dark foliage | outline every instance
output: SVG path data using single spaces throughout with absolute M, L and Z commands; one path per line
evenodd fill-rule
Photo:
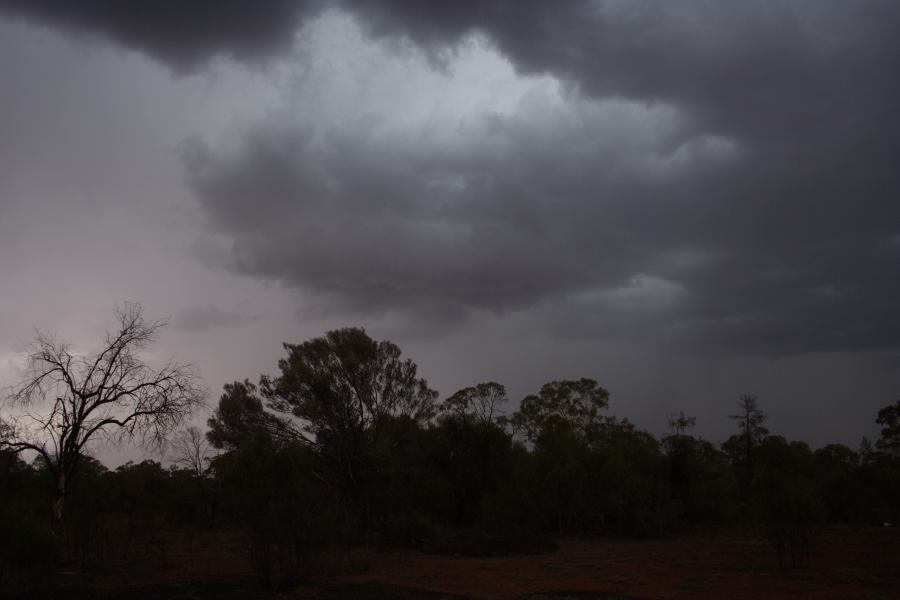
M 250 562 L 265 585 L 277 590 L 312 573 L 322 552 L 360 545 L 476 555 L 544 551 L 550 535 L 663 536 L 682 532 L 739 529 L 767 536 L 780 566 L 807 566 L 816 528 L 825 522 L 873 524 L 896 522 L 900 505 L 900 460 L 896 450 L 899 403 L 877 413 L 883 435 L 873 443 L 864 440 L 859 452 L 835 443 L 813 451 L 804 443 L 769 434 L 763 425 L 766 418 L 755 396 L 741 396 L 736 433 L 719 447 L 690 433 L 696 419 L 680 413 L 669 420 L 669 434 L 659 438 L 607 413 L 610 394 L 593 380 L 553 381 L 522 401 L 519 411 L 503 415 L 506 389 L 493 381 L 464 388 L 437 405 L 433 392 L 395 345 L 372 340 L 361 329 L 343 329 L 299 345 L 287 345 L 288 356 L 279 363 L 280 376 L 227 384 L 205 434 L 220 455 L 167 468 L 154 461 L 126 464 L 111 471 L 85 454 L 78 455 L 79 475 L 68 488 L 65 531 L 52 533 L 50 509 L 55 492 L 54 475 L 45 459 L 27 465 L 16 452 L 0 451 L 0 584 L 13 591 L 51 586 L 60 559 L 87 569 L 114 569 L 148 544 L 161 545 L 171 535 L 199 535 L 205 532 L 240 532 Z

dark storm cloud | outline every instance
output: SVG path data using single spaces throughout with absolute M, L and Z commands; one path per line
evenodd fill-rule
M 712 128 L 732 131 L 780 134 L 776 126 L 786 123 L 792 126 L 816 124 L 835 101 L 858 102 L 861 92 L 868 102 L 879 104 L 878 91 L 898 86 L 890 76 L 897 61 L 890 53 L 897 48 L 896 32 L 900 23 L 900 9 L 890 0 L 855 3 L 823 1 L 719 3 L 694 0 L 671 2 L 600 0 L 460 2 L 390 0 L 370 1 L 348 1 L 373 36 L 401 36 L 427 48 L 449 47 L 473 30 L 485 33 L 522 72 L 549 73 L 567 79 L 591 95 L 672 101 L 692 108 L 714 123 Z M 837 90 L 835 83 L 850 87 Z
M 270 0 L 260 3 L 231 0 L 220 1 L 194 0 L 175 2 L 148 0 L 130 0 L 126 2 L 110 0 L 0 0 L 0 12 L 60 28 L 73 33 L 104 36 L 124 46 L 144 52 L 168 64 L 178 71 L 189 70 L 218 54 L 251 61 L 270 56 L 289 47 L 298 28 L 308 14 L 317 12 L 322 3 L 318 0 Z
M 481 31 L 524 72 L 550 73 L 577 87 L 584 98 L 569 97 L 571 114 L 488 115 L 460 153 L 409 138 L 392 146 L 337 125 L 325 135 L 264 125 L 246 137 L 241 149 L 226 156 L 207 149 L 189 168 L 191 184 L 218 226 L 234 235 L 237 270 L 276 279 L 325 296 L 334 310 L 371 311 L 422 306 L 443 307 L 436 313 L 460 317 L 472 308 L 497 311 L 532 309 L 567 335 L 626 335 L 644 331 L 656 337 L 765 354 L 897 345 L 900 340 L 900 256 L 895 239 L 900 228 L 898 123 L 900 55 L 900 7 L 894 3 L 747 3 L 738 7 L 721 3 L 414 3 L 360 2 L 355 9 L 370 36 L 401 36 L 431 50 L 450 47 L 469 31 Z M 595 113 L 591 102 L 613 98 L 646 103 L 647 118 L 669 106 L 674 114 L 665 135 L 634 151 L 608 144 L 610 116 Z
M 320 129 L 285 124 L 277 114 L 270 123 L 260 123 L 231 151 L 218 153 L 197 140 L 185 148 L 188 181 L 217 228 L 235 237 L 233 268 L 240 272 L 281 280 L 326 297 L 328 308 L 370 313 L 395 309 L 419 309 L 434 318 L 460 318 L 471 308 L 501 312 L 528 308 L 562 293 L 624 285 L 650 265 L 648 256 L 675 251 L 690 252 L 691 243 L 639 237 L 631 229 L 640 225 L 642 208 L 654 205 L 661 186 L 696 178 L 696 170 L 722 158 L 709 155 L 706 136 L 690 137 L 665 107 L 644 110 L 620 104 L 599 107 L 583 102 L 563 109 L 538 102 L 516 115 L 479 114 L 465 122 L 465 132 L 456 136 L 455 122 L 428 137 L 418 130 L 408 133 L 380 133 L 368 115 Z M 630 141 L 630 125 L 640 126 L 647 121 L 661 121 L 669 131 L 661 142 L 683 157 L 646 158 L 646 141 Z M 656 301 L 638 298 L 643 290 L 612 291 L 608 306 Z M 650 180 L 667 160 L 681 161 L 679 172 L 656 182 L 635 183 L 644 172 Z
M 716 2 L 347 0 L 328 4 L 351 12 L 370 39 L 405 42 L 447 62 L 470 33 L 482 35 L 523 74 L 550 74 L 565 83 L 569 94 L 565 108 L 475 115 L 463 142 L 425 135 L 388 135 L 362 120 L 309 125 L 275 115 L 251 125 L 237 147 L 223 148 L 194 143 L 184 155 L 189 183 L 215 228 L 234 239 L 232 269 L 310 292 L 331 312 L 415 311 L 424 320 L 456 323 L 472 310 L 529 311 L 564 335 L 598 336 L 644 335 L 763 354 L 897 346 L 900 341 L 900 168 L 900 118 L 900 4 L 892 0 L 861 2 Z M 3 10 L 77 31 L 101 34 L 183 69 L 219 54 L 251 59 L 275 54 L 288 45 L 300 23 L 323 6 L 316 2 L 230 3 L 191 3 L 179 17 L 156 4 L 78 3 L 0 0 Z M 649 141 L 639 132 L 649 122 Z

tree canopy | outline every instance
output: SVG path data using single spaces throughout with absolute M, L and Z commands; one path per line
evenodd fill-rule
M 900 458 L 900 400 L 897 400 L 894 404 L 886 406 L 879 411 L 877 416 L 876 423 L 882 427 L 880 439 L 876 443 L 876 447 L 881 451 Z
M 417 373 L 417 366 L 409 359 L 401 359 L 401 350 L 389 341 L 375 341 L 360 328 L 346 328 L 330 331 L 324 336 L 298 344 L 284 344 L 289 356 L 279 361 L 280 375 L 274 378 L 263 377 L 261 384 L 263 394 L 274 410 L 290 414 L 302 420 L 304 429 L 317 441 L 359 438 L 367 428 L 376 435 L 384 421 L 391 417 L 405 416 L 420 424 L 428 421 L 434 414 L 437 395 Z
M 530 441 L 535 442 L 545 428 L 562 424 L 571 428 L 579 437 L 588 438 L 597 433 L 598 428 L 601 424 L 600 411 L 608 407 L 609 392 L 592 379 L 583 378 L 578 380 L 553 381 L 543 385 L 538 394 L 526 396 L 521 402 L 519 410 L 511 419 L 512 426 Z
M 446 399 L 439 407 L 441 415 L 445 417 L 450 416 L 484 425 L 494 423 L 501 417 L 500 406 L 508 401 L 506 389 L 503 385 L 495 382 L 483 382 L 471 387 L 467 387 L 459 390 Z

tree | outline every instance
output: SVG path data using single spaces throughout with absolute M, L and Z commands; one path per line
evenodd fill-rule
M 694 478 L 696 446 L 697 440 L 687 432 L 696 425 L 696 418 L 688 416 L 681 410 L 677 415 L 673 414 L 668 419 L 670 433 L 661 440 L 669 461 L 669 480 L 672 496 L 686 505 L 690 499 L 689 492 Z
M 696 424 L 696 417 L 688 417 L 682 410 L 676 415 L 671 415 L 668 420 L 670 431 L 670 436 L 674 437 L 678 437 L 687 435 L 687 431 L 693 428 Z
M 860 485 L 858 474 L 860 459 L 859 454 L 843 444 L 829 444 L 814 452 L 814 463 L 819 494 L 827 511 L 826 516 L 829 521 L 849 522 L 855 519 Z
M 890 513 L 891 522 L 896 523 L 900 520 L 900 399 L 894 404 L 880 409 L 877 415 L 876 423 L 882 427 L 880 437 L 875 444 L 875 452 L 869 447 L 865 461 L 870 465 L 874 481 Z
M 530 442 L 535 442 L 546 427 L 554 427 L 560 422 L 571 428 L 581 440 L 590 438 L 602 424 L 599 411 L 608 407 L 609 392 L 598 385 L 595 380 L 583 378 L 579 380 L 554 381 L 544 384 L 538 395 L 530 395 L 522 400 L 519 411 L 512 416 L 510 422 L 516 432 L 521 432 Z
M 507 401 L 505 386 L 495 382 L 487 382 L 460 389 L 439 405 L 438 426 L 430 430 L 434 451 L 429 460 L 429 469 L 441 477 L 448 487 L 440 496 L 445 520 L 455 527 L 469 527 L 480 523 L 485 496 L 495 490 L 497 482 L 505 474 L 512 441 L 502 425 L 503 418 L 499 413 L 499 406 Z
M 173 464 L 189 471 L 196 477 L 203 477 L 209 469 L 210 453 L 209 445 L 201 430 L 195 426 L 191 426 L 176 432 L 169 444 L 173 452 Z
M 322 485 L 315 473 L 316 458 L 310 447 L 298 443 L 286 444 L 277 443 L 270 437 L 262 435 L 245 440 L 245 444 L 215 458 L 215 470 L 221 510 L 231 530 L 235 525 L 244 532 L 249 558 L 254 569 L 268 587 L 278 588 L 294 580 L 308 565 L 309 553 L 337 540 L 337 504 L 332 490 Z
M 881 435 L 880 439 L 875 443 L 878 450 L 892 456 L 900 458 L 900 399 L 892 405 L 889 405 L 879 410 L 876 421 L 877 424 L 882 426 Z
M 409 359 L 402 360 L 400 348 L 388 341 L 374 341 L 362 328 L 343 328 L 298 345 L 284 344 L 289 356 L 279 361 L 281 376 L 274 378 L 262 377 L 261 388 L 270 408 L 300 420 L 306 441 L 315 445 L 331 480 L 361 512 L 363 527 L 371 520 L 371 492 L 367 481 L 373 470 L 371 449 L 397 418 L 406 418 L 419 425 L 426 423 L 433 417 L 437 392 L 428 387 L 426 380 L 417 376 L 417 366 Z
M 579 519 L 588 499 L 589 449 L 584 440 L 568 422 L 558 418 L 554 418 L 546 421 L 534 442 L 534 455 L 541 482 L 539 494 L 545 513 L 546 526 L 552 523 L 559 535 L 576 530 Z
M 769 432 L 763 425 L 768 416 L 758 407 L 758 397 L 751 394 L 744 394 L 739 398 L 738 405 L 740 413 L 733 415 L 729 417 L 737 422 L 740 433 L 744 440 L 747 448 L 758 446 Z
M 499 406 L 508 400 L 505 387 L 497 382 L 484 382 L 472 387 L 464 388 L 456 392 L 444 401 L 439 408 L 442 416 L 453 416 L 467 422 L 471 421 L 483 425 L 493 424 L 500 415 Z
M 738 399 L 739 414 L 729 416 L 738 423 L 739 435 L 729 443 L 732 449 L 740 448 L 740 453 L 738 457 L 738 462 L 743 465 L 743 476 L 742 481 L 746 490 L 752 481 L 754 472 L 753 465 L 753 459 L 754 449 L 758 447 L 769 432 L 763 425 L 767 418 L 766 414 L 759 408 L 757 395 L 745 394 Z
M 74 353 L 69 344 L 56 341 L 44 334 L 38 333 L 27 359 L 28 368 L 25 376 L 9 393 L 5 399 L 8 406 L 17 412 L 10 419 L 11 432 L 0 445 L 17 452 L 34 450 L 42 460 L 53 478 L 55 489 L 52 511 L 55 526 L 61 525 L 65 500 L 70 481 L 77 471 L 88 444 L 99 439 L 134 440 L 158 444 L 196 408 L 203 403 L 204 395 L 198 376 L 189 365 L 170 362 L 157 370 L 145 363 L 139 354 L 155 341 L 164 321 L 146 322 L 140 305 L 128 303 L 117 311 L 118 327 L 107 334 L 103 346 L 96 354 L 85 356 Z
M 753 496 L 757 518 L 768 533 L 776 551 L 779 566 L 785 566 L 789 554 L 791 567 L 809 566 L 810 559 L 809 550 L 810 539 L 814 527 L 823 520 L 825 509 L 816 485 L 814 456 L 807 444 L 803 442 L 789 442 L 781 436 L 768 436 L 755 449 L 759 472 L 753 483 Z
M 224 385 L 224 392 L 213 415 L 207 422 L 209 428 L 207 438 L 214 448 L 230 451 L 244 447 L 259 437 L 267 438 L 279 446 L 299 441 L 309 443 L 303 431 L 288 418 L 268 411 L 258 393 L 257 387 L 247 380 Z

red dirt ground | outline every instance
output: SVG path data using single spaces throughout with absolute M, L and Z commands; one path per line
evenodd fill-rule
M 511 599 L 542 592 L 586 592 L 647 599 L 722 599 L 805 598 L 817 600 L 900 600 L 900 529 L 829 529 L 818 534 L 811 549 L 811 568 L 779 569 L 773 548 L 763 541 L 726 537 L 699 537 L 660 541 L 638 541 L 566 539 L 559 542 L 559 551 L 544 555 L 490 558 L 455 557 L 407 553 L 372 554 L 366 572 L 334 577 L 330 583 L 350 584 L 373 583 L 422 589 L 479 599 Z
M 900 529 L 864 529 L 832 528 L 818 532 L 811 548 L 811 568 L 778 569 L 773 548 L 764 541 L 732 536 L 694 537 L 652 541 L 597 539 L 559 539 L 559 550 L 547 554 L 500 557 L 464 557 L 406 552 L 383 553 L 356 551 L 325 557 L 321 565 L 333 574 L 292 590 L 273 595 L 260 589 L 239 536 L 223 534 L 200 539 L 166 539 L 136 550 L 125 561 L 96 573 L 80 572 L 63 577 L 64 588 L 80 588 L 83 593 L 72 598 L 128 597 L 134 600 L 165 598 L 266 598 L 396 600 L 440 600 L 451 596 L 457 598 L 510 600 L 543 593 L 545 600 L 577 594 L 582 598 L 610 598 L 728 600 L 800 598 L 816 600 L 900 600 Z

